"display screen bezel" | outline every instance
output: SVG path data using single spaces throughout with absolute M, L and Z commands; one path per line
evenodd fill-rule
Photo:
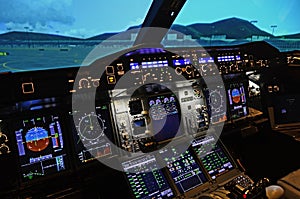
M 33 184 L 38 182 L 42 182 L 48 179 L 62 177 L 69 174 L 72 170 L 72 163 L 71 165 L 72 157 L 70 147 L 68 140 L 70 139 L 68 135 L 68 128 L 64 125 L 67 124 L 66 119 L 64 116 L 64 111 L 60 110 L 57 108 L 50 108 L 48 109 L 44 109 L 31 111 L 27 111 L 20 113 L 18 113 L 13 121 L 10 122 L 14 123 L 10 125 L 11 131 L 13 132 L 15 145 L 14 149 L 16 153 L 16 157 L 17 161 L 16 160 L 18 171 L 18 177 L 20 184 L 28 185 Z M 61 127 L 63 143 L 64 147 L 63 146 L 64 161 L 65 169 L 57 172 L 49 173 L 46 175 L 28 180 L 24 180 L 23 176 L 22 163 L 19 154 L 17 143 L 16 132 L 20 129 L 16 128 L 16 123 L 17 121 L 22 122 L 22 120 L 27 120 L 27 119 L 35 117 L 35 118 L 39 117 L 50 116 L 50 115 L 54 115 L 58 117 L 60 126 Z M 24 135 L 21 136 L 24 138 Z
M 177 113 L 173 114 L 178 116 L 178 122 L 179 122 L 176 134 L 175 134 L 170 137 L 166 137 L 165 139 L 157 139 L 157 141 L 160 145 L 160 143 L 164 143 L 169 141 L 173 139 L 177 139 L 177 138 L 182 136 L 184 135 L 183 126 L 181 115 L 180 101 L 178 97 L 178 93 L 174 92 L 164 92 L 157 95 L 149 95 L 147 98 L 147 105 L 150 112 L 151 107 L 150 102 L 151 100 L 156 99 L 159 97 L 167 96 L 170 97 L 174 97 L 175 101 L 175 105 L 177 109 Z M 151 121 L 152 119 L 152 118 L 150 114 L 149 115 Z M 160 134 L 162 132 L 160 132 L 156 134 Z M 152 128 L 154 128 L 153 125 L 152 123 Z M 165 128 L 165 127 L 166 126 L 162 127 Z M 155 134 L 154 137 L 155 139 Z
M 72 145 L 72 149 L 74 153 L 75 165 L 75 167 L 80 168 L 84 168 L 91 165 L 98 164 L 99 164 L 99 159 L 103 158 L 106 159 L 113 157 L 117 152 L 113 150 L 114 146 L 110 148 L 111 152 L 111 154 L 99 157 L 95 157 L 88 160 L 84 162 L 79 159 L 78 154 L 81 151 L 85 148 L 84 144 L 82 143 L 75 121 L 77 117 L 78 119 L 79 113 L 82 117 L 85 113 L 81 113 L 76 111 L 71 114 L 69 119 L 72 127 L 70 134 L 70 138 Z M 107 117 L 108 121 L 105 122 L 108 123 L 111 136 L 112 137 L 108 137 L 105 133 L 106 138 L 104 139 L 109 139 L 109 140 L 113 145 L 115 141 L 115 137 L 114 133 L 115 131 L 111 114 L 111 108 L 109 103 L 98 103 L 97 102 L 96 107 L 105 106 L 106 106 L 107 110 Z M 98 115 L 96 108 L 95 109 L 95 111 L 92 111 L 87 114 L 94 113 Z M 93 156 L 90 152 L 86 151 L 88 153 L 92 156 Z M 74 115 L 78 115 L 75 118 Z M 81 150 L 78 148 L 82 148 Z M 77 145 L 80 144 L 80 146 Z
M 177 194 L 173 186 L 170 182 L 167 175 L 166 174 L 164 170 L 165 169 L 163 169 L 158 168 L 154 170 L 158 170 L 163 177 L 165 181 L 166 185 L 172 192 L 173 196 L 170 198 L 174 198 L 178 195 Z M 132 197 L 132 198 L 136 198 L 134 193 L 133 192 L 131 185 L 129 181 L 128 176 L 129 175 L 134 174 L 131 172 L 125 172 L 127 171 L 123 172 L 123 175 L 126 180 L 128 186 L 130 190 L 129 190 Z M 155 158 L 158 158 L 154 156 L 149 154 L 145 154 L 140 156 L 134 157 L 131 158 L 134 160 L 147 156 L 151 156 L 154 160 L 158 167 L 159 165 L 159 161 Z M 123 168 L 125 170 L 124 166 L 122 164 L 123 163 L 120 159 L 120 162 Z M 126 160 L 126 162 L 130 162 L 130 160 Z M 149 171 L 152 172 L 154 171 Z M 148 173 L 150 172 L 145 172 Z M 143 173 L 142 171 L 141 173 Z
M 196 146 L 197 148 L 200 144 L 201 143 L 194 145 L 195 140 L 196 141 L 200 141 L 200 142 L 205 139 L 208 138 L 216 139 L 216 136 L 212 135 L 209 135 L 209 137 L 205 136 L 199 137 L 192 141 L 191 147 L 194 153 L 197 157 L 201 163 L 203 167 L 209 176 L 212 180 L 217 180 L 228 173 L 229 173 L 237 168 L 237 166 L 235 163 L 235 162 L 219 138 L 217 141 L 213 141 L 227 157 L 232 166 L 233 167 L 228 170 L 223 172 L 219 175 L 216 175 L 212 176 L 209 172 L 207 168 L 206 169 L 202 159 L 197 152 L 195 148 Z

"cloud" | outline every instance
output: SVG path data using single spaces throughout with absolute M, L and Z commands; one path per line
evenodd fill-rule
M 65 31 L 64 30 L 63 35 L 74 36 L 72 37 L 83 38 L 87 38 L 97 35 L 97 31 L 90 29 L 83 28 L 80 28 L 76 29 L 71 29 L 67 31 Z
M 4 0 L 0 0 L 1 7 L 0 8 L 0 23 L 4 23 L 8 28 L 15 29 L 19 28 L 20 26 L 24 26 L 35 29 L 40 28 L 44 28 L 48 27 L 52 23 L 57 23 L 67 25 L 69 25 L 73 23 L 75 19 L 72 16 L 68 9 L 72 4 L 72 0 L 8 0 L 10 1 Z

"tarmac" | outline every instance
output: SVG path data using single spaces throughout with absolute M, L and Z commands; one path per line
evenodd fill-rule
M 0 47 L 0 52 L 6 52 L 7 55 L 0 56 L 0 73 L 11 72 L 13 73 L 18 72 L 32 71 L 39 70 L 43 70 L 81 66 L 84 60 L 95 47 L 78 46 L 73 46 L 71 47 Z M 104 48 L 97 46 L 99 58 L 111 53 L 112 53 L 122 49 L 120 48 L 113 47 L 109 48 L 106 47 Z

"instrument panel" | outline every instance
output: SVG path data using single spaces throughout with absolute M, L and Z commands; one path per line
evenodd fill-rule
M 0 112 L 0 161 L 12 165 L 10 170 L 3 175 L 3 179 L 15 178 L 0 191 L 5 193 L 7 189 L 16 191 L 25 190 L 27 186 L 33 187 L 44 181 L 62 176 L 77 175 L 85 168 L 101 159 L 112 159 L 125 152 L 137 153 L 141 152 L 145 153 L 153 151 L 174 138 L 179 140 L 186 135 L 197 136 L 205 135 L 210 127 L 222 125 L 229 121 L 247 117 L 249 113 L 248 108 L 247 94 L 248 85 L 245 81 L 245 72 L 275 66 L 278 54 L 278 50 L 261 43 L 229 47 L 214 47 L 202 49 L 196 48 L 149 48 L 133 49 L 123 54 L 110 62 L 102 62 L 97 59 L 97 67 L 102 67 L 104 73 L 99 76 L 89 70 L 93 65 L 87 66 L 84 73 L 80 72 L 78 68 L 73 68 L 28 72 L 12 74 L 1 74 L 0 85 L 9 85 L 13 92 L 6 95 L 1 101 Z M 196 174 L 197 183 L 184 188 L 179 192 L 183 193 L 206 182 L 208 177 L 201 174 L 198 163 L 190 153 L 185 156 L 190 162 L 192 168 L 183 175 Z M 80 110 L 72 108 L 72 100 L 85 106 L 89 101 L 90 96 L 94 97 L 95 107 L 89 110 Z M 161 193 L 166 194 L 171 198 L 175 193 L 170 189 L 168 184 L 164 184 L 164 188 Z M 156 175 L 164 178 L 165 173 L 157 171 Z M 177 184 L 184 184 L 188 186 L 188 183 L 179 180 Z M 256 53 L 256 49 L 264 49 L 262 53 Z M 56 76 L 60 79 L 54 82 L 52 77 Z M 154 162 L 153 156 L 148 159 Z M 173 168 L 170 163 L 169 172 Z M 117 151 L 112 145 L 117 146 Z M 16 82 L 13 86 L 10 82 Z M 222 84 L 217 83 L 220 79 Z

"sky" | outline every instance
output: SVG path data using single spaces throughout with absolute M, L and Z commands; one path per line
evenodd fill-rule
M 185 25 L 193 23 L 211 23 L 221 19 L 236 17 L 251 21 L 258 21 L 254 25 L 267 32 L 272 33 L 271 25 L 278 25 L 274 30 L 274 35 L 282 35 L 287 34 L 300 33 L 300 0 L 204 0 L 187 0 L 187 1 L 175 22 L 181 24 Z
M 0 33 L 11 31 L 26 31 L 50 33 L 77 37 L 82 38 L 86 38 L 107 32 L 116 32 L 126 30 L 128 27 L 141 24 L 153 0 L 54 0 L 0 0 Z M 282 35 L 287 34 L 300 33 L 300 11 L 300 0 L 187 0 L 181 12 L 174 23 L 185 25 L 196 23 L 211 23 L 225 18 L 236 17 L 251 21 L 258 21 L 254 25 L 263 30 L 272 33 L 271 25 L 278 25 L 274 30 L 274 35 Z

